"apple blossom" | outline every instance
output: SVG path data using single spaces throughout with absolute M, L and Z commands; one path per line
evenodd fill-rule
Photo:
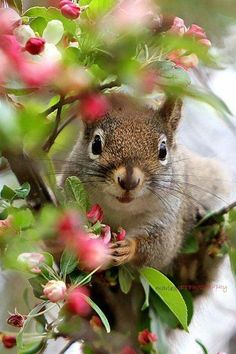
M 138 340 L 141 345 L 146 345 L 150 343 L 156 342 L 157 340 L 157 335 L 151 332 L 147 329 L 142 330 L 144 331 L 139 332 L 138 336 Z
M 35 34 L 31 27 L 28 25 L 22 25 L 18 27 L 14 30 L 14 33 L 13 33 L 17 41 L 23 46 L 25 46 L 26 43 L 30 38 L 35 37 Z
M 72 234 L 80 230 L 81 225 L 80 216 L 77 212 L 73 211 L 69 211 L 62 215 L 58 221 L 58 223 L 57 228 L 60 234 L 63 235 Z
M 41 271 L 40 266 L 42 265 L 45 260 L 45 258 L 43 254 L 37 253 L 22 253 L 17 257 L 17 261 L 27 270 L 32 272 L 33 273 L 40 273 Z
M 83 96 L 80 101 L 80 111 L 81 115 L 85 120 L 92 121 L 98 120 L 106 114 L 109 108 L 109 105 L 107 99 L 104 95 L 97 93 L 92 93 Z
M 86 300 L 86 297 L 89 297 L 89 290 L 85 287 L 77 287 L 69 292 L 66 300 L 66 304 L 69 311 L 82 317 L 86 317 L 90 314 L 91 310 L 90 306 Z
M 66 289 L 67 291 L 66 285 L 63 281 L 57 280 L 51 280 L 44 286 L 43 293 L 51 302 L 56 303 L 56 302 L 64 300 L 66 293 Z
M 199 26 L 195 24 L 192 24 L 185 34 L 186 36 L 190 36 L 195 38 L 199 41 L 198 42 L 207 47 L 210 47 L 211 45 L 211 44 L 210 40 L 207 39 L 206 34 L 202 27 Z
M 89 221 L 94 224 L 98 221 L 102 222 L 104 217 L 104 215 L 101 207 L 97 204 L 96 204 L 91 207 L 91 208 L 87 213 L 86 215 Z
M 45 40 L 43 38 L 33 37 L 28 40 L 25 45 L 25 50 L 29 52 L 29 53 L 33 55 L 37 55 L 44 51 L 45 44 Z
M 176 64 L 177 67 L 181 67 L 186 70 L 197 67 L 197 66 L 199 62 L 198 57 L 194 53 L 187 55 L 185 55 L 185 50 L 178 49 L 180 50 L 171 51 L 167 56 L 167 58 Z
M 16 337 L 11 335 L 3 335 L 2 338 L 2 342 L 4 346 L 4 347 L 9 349 L 14 347 L 15 345 L 16 347 Z
M 59 43 L 63 36 L 64 32 L 64 28 L 62 22 L 58 20 L 53 20 L 49 21 L 46 27 L 43 32 L 42 36 L 45 40 L 48 43 L 56 45 Z

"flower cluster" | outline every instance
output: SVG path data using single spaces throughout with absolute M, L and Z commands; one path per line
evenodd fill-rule
M 208 48 L 211 46 L 211 42 L 207 39 L 205 31 L 199 26 L 193 23 L 188 29 L 186 26 L 183 19 L 179 18 L 180 17 L 175 17 L 172 25 L 168 33 L 183 37 L 189 37 L 194 39 L 200 44 L 204 47 Z M 180 67 L 186 70 L 197 67 L 199 61 L 197 55 L 193 53 L 189 54 L 188 50 L 182 49 L 178 49 L 168 53 L 167 58 L 176 64 L 176 66 Z

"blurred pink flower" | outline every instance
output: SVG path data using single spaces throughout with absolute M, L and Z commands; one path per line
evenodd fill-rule
M 104 215 L 102 209 L 99 205 L 100 204 L 96 204 L 91 207 L 91 208 L 87 213 L 86 215 L 89 221 L 94 224 L 98 221 L 102 222 Z
M 76 244 L 75 246 L 78 254 L 79 260 L 79 262 L 82 266 L 83 267 L 88 270 L 93 270 L 97 268 L 106 264 L 107 262 L 108 251 L 107 248 L 102 239 L 90 239 L 86 233 L 81 232 L 77 235 L 76 240 Z
M 139 332 L 138 337 L 138 342 L 142 345 L 146 345 L 150 343 L 156 342 L 157 340 L 157 335 L 152 332 L 151 332 L 147 329 L 142 330 L 144 331 Z
M 57 228 L 60 234 L 62 235 L 69 234 L 73 234 L 79 230 L 80 230 L 81 225 L 80 216 L 76 211 L 68 211 L 63 215 L 62 215 L 58 221 Z
M 171 33 L 173 33 L 179 35 L 183 35 L 187 30 L 187 29 L 185 25 L 184 20 L 178 17 L 175 17 L 173 22 L 172 26 L 168 32 Z
M 107 99 L 104 95 L 97 93 L 93 93 L 85 95 L 81 98 L 80 103 L 80 112 L 82 117 L 86 120 L 90 121 L 94 121 L 99 119 L 103 117 L 107 112 L 109 108 L 109 105 Z
M 14 10 L 10 8 L 0 8 L 0 34 L 12 34 L 15 28 L 16 28 L 21 25 L 22 21 L 22 20 L 18 13 Z
M 90 306 L 86 300 L 86 297 L 89 297 L 89 290 L 85 287 L 79 287 L 69 291 L 66 301 L 66 304 L 69 311 L 82 317 L 86 317 L 90 314 L 91 310 Z
M 0 235 L 6 228 L 7 230 L 10 226 L 11 228 L 12 218 L 13 217 L 9 216 L 4 220 L 0 220 Z
M 57 280 L 51 280 L 44 286 L 43 293 L 51 302 L 56 303 L 56 302 L 64 300 L 66 293 L 66 289 L 67 291 L 66 285 L 63 281 Z
M 185 34 L 186 36 L 190 36 L 195 38 L 199 41 L 198 42 L 207 47 L 210 47 L 211 45 L 211 44 L 210 40 L 208 40 L 205 32 L 203 28 L 195 24 L 192 24 Z

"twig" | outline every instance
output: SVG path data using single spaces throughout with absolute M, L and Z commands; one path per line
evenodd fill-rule
M 73 340 L 70 340 L 68 344 L 59 352 L 59 354 L 63 354 L 78 340 L 75 339 L 71 339 Z
M 58 135 L 60 134 L 63 129 L 75 119 L 77 115 L 75 114 L 73 115 L 63 122 L 58 129 L 57 134 Z
M 58 135 L 58 129 L 61 119 L 61 114 L 64 101 L 64 96 L 61 96 L 61 98 L 59 102 L 58 103 L 57 113 L 53 130 L 51 134 L 49 136 L 47 140 L 42 147 L 43 151 L 48 152 L 53 144 L 55 140 Z
M 114 80 L 114 81 L 100 85 L 94 89 L 96 90 L 94 91 L 103 91 L 103 90 L 118 86 L 120 86 L 120 82 L 118 80 Z M 71 104 L 78 100 L 83 96 L 85 95 L 85 92 L 83 92 L 76 95 L 70 96 L 65 99 L 64 100 L 62 106 L 66 105 Z M 60 104 L 60 100 L 59 102 L 48 108 L 48 109 L 41 113 L 43 116 L 47 116 L 59 108 Z

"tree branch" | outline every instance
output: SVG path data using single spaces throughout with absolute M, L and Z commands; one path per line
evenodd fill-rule
M 217 222 L 217 219 L 221 216 L 225 215 L 226 214 L 231 210 L 236 207 L 236 201 L 225 206 L 218 210 L 207 215 L 200 220 L 199 223 L 197 223 L 196 227 L 200 226 L 204 226 L 211 225 Z

